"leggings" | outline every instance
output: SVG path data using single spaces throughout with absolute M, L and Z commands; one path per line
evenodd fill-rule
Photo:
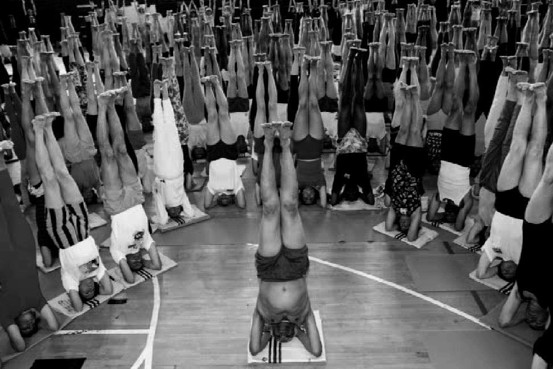
M 135 152 L 131 143 L 128 137 L 126 126 L 126 115 L 124 107 L 116 104 L 115 107 L 123 130 L 126 149 L 129 156 L 134 166 L 137 174 L 138 172 L 138 161 Z
M 137 99 L 141 97 L 149 96 L 151 87 L 150 84 L 150 73 L 146 65 L 145 60 L 143 54 L 140 52 L 136 54 L 130 53 L 128 58 L 128 62 L 130 70 L 131 86 L 133 96 Z

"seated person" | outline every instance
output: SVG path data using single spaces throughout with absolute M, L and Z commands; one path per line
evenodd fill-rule
M 326 208 L 327 199 L 326 182 L 321 161 L 324 131 L 321 113 L 319 109 L 318 90 L 318 71 L 320 60 L 316 58 L 304 57 L 303 65 L 301 69 L 302 77 L 299 86 L 299 104 L 295 119 L 292 139 L 296 162 L 296 169 L 301 202 L 305 205 L 315 204 L 319 198 L 321 207 Z
M 516 275 L 516 283 L 502 309 L 499 319 L 500 326 L 505 327 L 518 324 L 520 320 L 515 319 L 522 302 L 527 301 L 526 313 L 523 319 L 528 323 L 531 328 L 538 330 L 546 329 L 545 333 L 534 343 L 534 354 L 531 369 L 543 369 L 550 368 L 553 363 L 553 352 L 551 348 L 553 344 L 553 326 L 546 323 L 553 308 L 553 295 L 550 282 L 551 278 L 550 262 L 553 257 L 553 250 L 548 243 L 543 241 L 549 239 L 553 231 L 552 217 L 553 213 L 553 155 L 553 149 L 550 148 L 546 160 L 545 169 L 538 185 L 531 197 L 525 212 L 523 227 L 523 242 L 522 253 Z M 544 102 L 537 92 L 538 106 Z M 541 158 L 535 161 L 537 166 L 541 164 Z
M 521 252 L 523 237 L 523 223 L 524 215 L 529 200 L 537 186 L 542 173 L 542 160 L 547 129 L 547 122 L 545 106 L 545 85 L 541 83 L 531 85 L 519 82 L 518 86 L 524 96 L 523 104 L 515 124 L 510 148 L 498 178 L 496 199 L 495 204 L 496 211 L 492 219 L 490 236 L 484 245 L 477 271 L 478 278 L 488 278 L 496 274 L 508 281 L 514 281 Z M 492 264 L 496 258 L 502 260 L 498 267 Z M 534 104 L 538 107 L 532 118 L 532 112 Z
M 471 193 L 470 174 L 470 167 L 474 162 L 475 139 L 475 113 L 479 97 L 476 64 L 476 55 L 471 51 L 459 51 L 460 68 L 455 83 L 455 95 L 453 101 L 453 107 L 445 123 L 442 135 L 441 165 L 438 177 L 438 192 L 433 195 L 430 201 L 427 220 L 431 222 L 443 222 L 452 223 L 457 231 L 463 231 L 465 224 L 465 220 L 472 207 L 473 201 Z M 445 213 L 438 213 L 441 203 L 445 203 Z M 466 87 L 467 69 L 468 72 L 469 83 Z
M 309 269 L 308 251 L 298 206 L 297 195 L 298 191 L 296 174 L 290 149 L 291 123 L 268 123 L 263 126 L 265 139 L 265 151 L 263 169 L 261 176 L 261 194 L 263 198 L 263 213 L 261 221 L 261 233 L 259 247 L 255 256 L 257 275 L 260 280 L 257 302 L 253 317 L 249 350 L 252 355 L 257 355 L 266 347 L 271 337 L 281 342 L 287 342 L 297 337 L 311 354 L 318 357 L 322 354 L 322 345 L 308 294 L 306 277 Z M 282 170 L 280 196 L 276 186 L 272 147 L 277 130 L 277 126 L 282 147 L 281 164 Z
M 366 130 L 367 125 L 363 98 L 364 92 L 363 61 L 363 56 L 366 50 L 351 47 L 350 49 L 342 86 L 342 97 L 340 101 L 340 109 L 338 115 L 338 135 L 339 141 L 336 153 L 335 173 L 330 204 L 335 205 L 343 201 L 353 202 L 359 199 L 370 205 L 374 204 L 374 197 L 370 181 L 370 176 L 368 172 L 366 155 L 367 151 Z
M 399 132 L 396 138 L 391 154 L 391 163 L 385 191 L 387 195 L 386 202 L 389 207 L 385 225 L 387 231 L 398 230 L 406 234 L 409 241 L 415 241 L 418 237 L 421 220 L 421 196 L 424 191 L 422 187 L 422 178 L 425 172 L 424 159 L 425 155 L 422 136 L 422 118 L 418 94 L 418 89 L 416 85 L 410 86 L 403 84 L 396 94 L 396 101 L 401 101 L 402 105 L 399 110 L 396 109 L 395 114 L 401 114 L 402 118 Z
M 47 231 L 52 239 L 60 249 L 59 254 L 61 269 L 62 284 L 68 293 L 73 307 L 77 311 L 81 311 L 83 307 L 83 301 L 87 301 L 95 297 L 98 293 L 108 295 L 112 293 L 112 286 L 111 281 L 99 257 L 98 249 L 93 238 L 89 234 L 88 211 L 83 198 L 76 184 L 68 171 L 62 154 L 54 135 L 52 128 L 52 122 L 59 113 L 47 113 L 36 117 L 32 122 L 35 134 L 35 148 L 37 165 L 44 185 L 46 220 Z M 98 279 L 99 285 L 93 281 Z
M 159 224 L 167 224 L 170 218 L 181 222 L 185 218 L 192 218 L 194 214 L 194 209 L 190 203 L 184 188 L 184 177 L 183 170 L 184 162 L 183 153 L 181 148 L 173 110 L 168 91 L 168 82 L 156 80 L 154 84 L 154 110 L 153 114 L 154 132 L 154 172 L 156 176 L 154 186 L 154 198 L 156 215 L 154 221 Z M 159 97 L 163 89 L 163 100 Z
M 53 331 L 58 330 L 58 323 L 54 314 L 43 296 L 41 291 L 36 268 L 36 246 L 31 229 L 20 210 L 3 156 L 4 152 L 13 148 L 13 143 L 9 141 L 0 141 L 0 238 L 2 242 L 0 249 L 0 325 L 7 333 L 13 348 L 17 351 L 24 351 L 26 347 L 25 338 L 30 337 L 38 331 L 40 324 Z
M 205 98 L 208 115 L 207 128 L 207 159 L 209 163 L 209 180 L 204 196 L 204 207 L 207 209 L 216 205 L 225 206 L 234 203 L 241 208 L 246 207 L 245 192 L 236 160 L 238 156 L 237 138 L 231 125 L 228 110 L 228 104 L 217 75 L 203 78 L 206 90 Z

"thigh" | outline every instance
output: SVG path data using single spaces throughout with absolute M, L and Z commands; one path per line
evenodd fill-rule
M 284 205 L 281 211 L 280 221 L 281 225 L 281 235 L 283 244 L 288 248 L 293 249 L 299 249 L 306 245 L 306 241 L 302 221 L 296 202 L 295 208 L 291 209 Z
M 281 235 L 281 226 L 280 211 L 277 205 L 274 212 L 263 210 L 260 227 L 260 240 L 258 250 L 259 254 L 266 257 L 274 256 L 280 252 L 283 242 Z M 267 203 L 262 206 L 267 206 Z

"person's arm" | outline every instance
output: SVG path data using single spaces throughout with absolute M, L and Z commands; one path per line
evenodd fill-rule
M 518 284 L 516 283 L 511 291 L 507 300 L 503 306 L 499 316 L 498 323 L 501 328 L 505 328 L 507 327 L 514 326 L 522 322 L 525 318 L 524 316 L 517 318 L 517 312 L 522 302 L 518 289 Z
M 40 313 L 42 320 L 46 325 L 46 326 L 49 330 L 54 331 L 58 330 L 59 326 L 58 322 L 52 310 L 48 304 L 45 304 Z
M 152 239 L 151 242 L 149 249 L 147 251 L 148 254 L 150 259 L 143 259 L 143 263 L 144 267 L 145 267 L 152 270 L 161 270 L 162 266 L 161 260 L 157 248 L 156 244 Z
M 465 196 L 463 200 L 464 204 L 462 208 L 460 210 L 457 216 L 455 225 L 455 229 L 460 232 L 464 230 L 465 224 L 466 219 L 472 208 L 473 202 L 472 196 L 470 192 Z
M 81 312 L 83 308 L 83 302 L 77 290 L 69 290 L 68 293 L 69 298 L 73 307 L 76 312 Z
M 476 277 L 480 279 L 485 279 L 490 278 L 496 275 L 498 271 L 498 266 L 491 267 L 492 261 L 485 251 L 481 254 L 476 272 Z
M 432 195 L 429 206 L 427 215 L 427 219 L 429 222 L 440 221 L 442 218 L 438 212 L 440 205 L 439 195 L 440 194 L 436 193 Z
M 386 219 L 385 226 L 386 231 L 390 232 L 395 230 L 398 228 L 396 224 L 396 213 L 394 209 L 390 205 L 387 215 Z
M 103 276 L 99 281 L 100 288 L 99 289 L 99 294 L 104 295 L 111 295 L 113 292 L 113 287 L 112 282 L 107 272 L 105 272 Z
M 218 194 L 211 194 L 211 193 L 206 187 L 204 198 L 204 209 L 209 209 L 215 206 L 217 200 Z
M 21 334 L 19 329 L 17 325 L 15 324 L 11 324 L 7 329 L 7 333 L 9 337 L 11 346 L 15 351 L 20 352 L 24 351 L 26 347 L 25 341 Z
M 422 212 L 421 207 L 418 207 L 415 211 L 411 216 L 411 221 L 407 236 L 408 241 L 412 242 L 418 239 L 420 226 L 421 224 L 422 216 Z
M 119 266 L 121 270 L 123 276 L 126 282 L 131 284 L 135 282 L 134 274 L 130 268 L 126 259 L 122 259 L 119 263 Z
M 307 333 L 297 329 L 296 332 L 296 336 L 302 343 L 306 349 L 308 351 L 316 357 L 321 356 L 322 352 L 322 345 L 312 309 L 306 319 L 305 325 Z
M 244 209 L 246 206 L 246 202 L 245 191 L 246 190 L 242 189 L 238 191 L 239 192 L 235 195 L 236 201 L 236 205 L 240 208 Z
M 249 347 L 250 353 L 254 356 L 256 355 L 264 349 L 268 343 L 271 336 L 270 332 L 264 332 L 264 323 L 263 319 L 256 308 L 253 315 L 252 326 L 250 337 L 250 343 Z
M 319 190 L 320 205 L 324 210 L 327 206 L 327 197 L 326 186 L 321 186 L 321 187 Z

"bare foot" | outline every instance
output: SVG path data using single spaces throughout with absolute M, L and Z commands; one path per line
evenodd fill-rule
M 537 100 L 545 100 L 546 98 L 546 92 L 547 88 L 545 83 L 541 82 L 540 83 L 536 83 L 529 86 L 530 90 L 534 93 Z
M 272 147 L 274 143 L 274 139 L 276 135 L 277 130 L 277 126 L 273 123 L 264 123 L 260 125 L 262 127 L 264 132 L 265 140 L 264 142 L 266 147 L 267 146 Z
M 56 119 L 61 114 L 58 112 L 50 112 L 43 114 L 43 115 L 45 119 L 44 126 L 47 129 L 51 129 L 54 119 Z
M 46 120 L 44 115 L 37 115 L 39 116 L 35 116 L 35 117 L 32 121 L 33 128 L 35 132 L 40 131 L 42 131 L 45 127 L 45 122 Z
M 290 122 L 288 121 L 284 121 L 286 122 L 282 122 L 279 126 L 277 126 L 279 133 L 281 144 L 285 144 L 290 142 L 290 137 L 291 139 L 292 132 L 291 127 L 294 125 Z
M 114 103 L 116 95 L 115 90 L 108 90 L 98 95 L 98 103 L 99 107 L 106 107 L 109 105 Z

